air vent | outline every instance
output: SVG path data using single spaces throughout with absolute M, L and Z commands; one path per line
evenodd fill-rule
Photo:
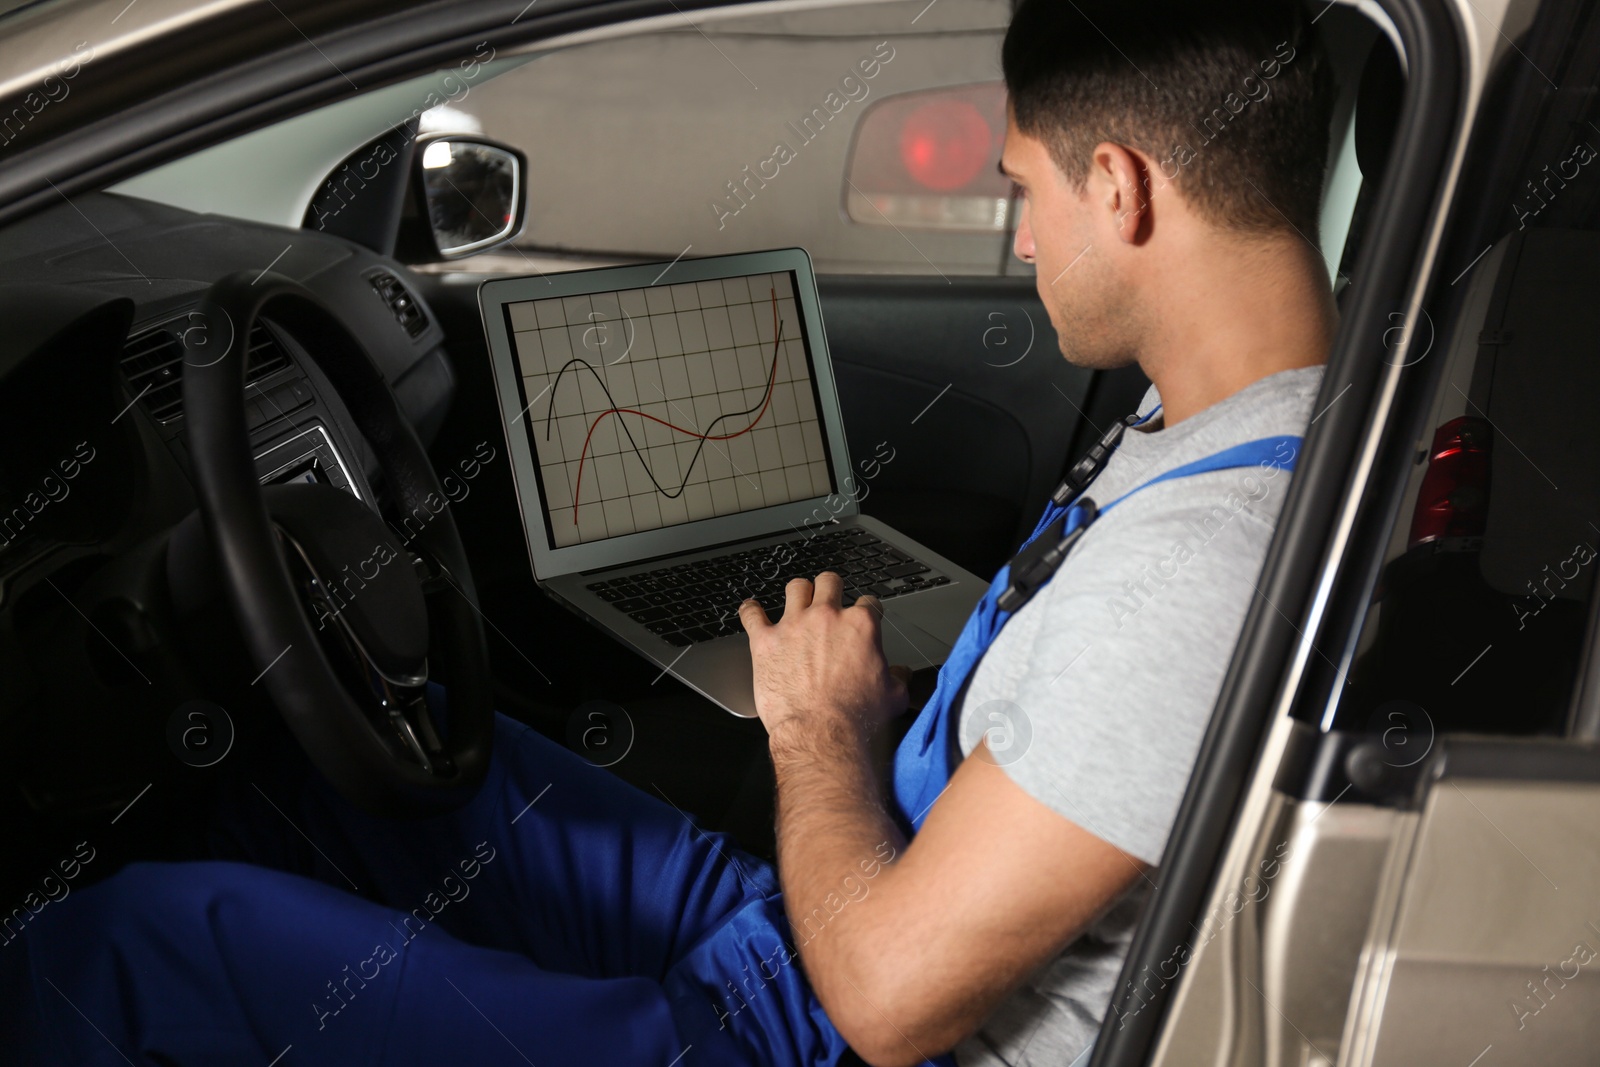
M 421 306 L 398 277 L 386 271 L 381 270 L 370 275 L 369 279 L 373 287 L 411 337 L 417 337 L 425 331 L 428 324 L 426 315 Z
M 183 349 L 176 335 L 163 328 L 157 328 L 134 338 L 125 346 L 121 362 L 128 386 L 139 399 L 149 415 L 160 422 L 182 414 L 181 373 Z
M 250 335 L 245 378 L 247 385 L 260 381 L 289 365 L 289 357 L 273 333 L 259 320 L 253 327 Z
M 182 372 L 184 352 L 177 333 L 188 320 L 179 317 L 136 336 L 124 346 L 121 365 L 129 388 L 152 418 L 163 423 L 182 416 Z M 246 385 L 255 383 L 290 365 L 289 355 L 263 322 L 257 321 L 250 334 L 246 368 Z

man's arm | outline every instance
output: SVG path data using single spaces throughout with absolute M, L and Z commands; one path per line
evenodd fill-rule
M 778 785 L 778 855 L 788 914 L 807 975 L 829 1017 L 855 1050 L 876 1067 L 915 1063 L 948 1050 L 975 1030 L 996 1006 L 1030 974 L 1064 948 L 1146 871 L 1146 866 L 1032 799 L 978 748 L 959 768 L 909 846 L 889 816 L 867 751 L 870 736 L 905 704 L 903 687 L 884 663 L 878 631 L 881 608 L 870 599 L 842 610 L 840 578 L 825 572 L 815 582 L 790 582 L 783 619 L 774 626 L 754 601 L 740 608 L 754 656 L 757 710 L 768 729 Z

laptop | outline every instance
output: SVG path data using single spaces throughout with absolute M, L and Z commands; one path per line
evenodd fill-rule
M 942 663 L 988 583 L 860 510 L 874 480 L 896 457 L 892 439 L 855 458 L 847 445 L 810 258 L 801 248 L 487 281 L 480 287 L 481 308 L 534 577 L 548 595 L 736 716 L 755 715 L 750 651 L 736 612 L 743 599 L 756 597 L 777 621 L 787 580 L 834 569 L 846 583 L 846 603 L 869 592 L 882 600 L 884 649 L 890 663 L 921 669 Z

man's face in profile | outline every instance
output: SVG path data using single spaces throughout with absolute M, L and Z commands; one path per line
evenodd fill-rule
M 1081 190 L 1073 185 L 1053 160 L 1044 142 L 1020 130 L 1009 114 L 1001 168 L 1022 189 L 1013 252 L 1021 260 L 1036 265 L 1036 287 L 1058 336 L 1061 351 L 1070 363 L 1090 369 L 1109 369 L 1135 362 L 1136 352 L 1128 326 L 1134 321 L 1126 287 L 1117 281 L 1122 248 L 1113 223 L 1114 210 L 1097 203 L 1093 174 Z

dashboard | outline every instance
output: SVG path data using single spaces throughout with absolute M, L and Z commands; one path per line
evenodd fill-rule
M 0 232 L 0 673 L 0 743 L 15 751 L 72 747 L 72 733 L 103 731 L 108 742 L 141 711 L 160 716 L 172 693 L 195 688 L 177 675 L 165 630 L 150 621 L 168 605 L 164 565 L 171 532 L 197 509 L 183 408 L 184 348 L 205 325 L 195 312 L 213 282 L 238 270 L 281 272 L 313 290 L 367 348 L 425 446 L 441 427 L 457 386 L 439 323 L 400 264 L 357 244 L 324 234 L 197 214 L 126 196 L 104 193 L 76 197 Z M 292 335 L 270 318 L 270 306 L 247 337 L 246 414 L 252 456 L 261 482 L 314 481 L 330 484 L 375 507 L 385 487 L 370 448 L 318 366 L 315 350 L 335 339 Z M 80 803 L 95 787 L 92 764 L 76 783 L 58 760 L 50 796 L 29 795 L 33 804 Z
M 198 215 L 131 198 L 103 194 L 76 199 L 10 229 L 0 267 L 0 305 L 10 326 L 0 338 L 0 610 L 4 610 L 6 579 L 42 555 L 160 529 L 192 508 L 181 377 L 186 341 L 205 328 L 195 310 L 209 284 L 232 271 L 269 269 L 293 277 L 318 293 L 366 344 L 410 420 L 426 441 L 446 413 L 454 383 L 438 325 L 395 264 L 357 245 L 321 234 Z M 375 471 L 365 444 L 305 347 L 318 339 L 293 337 L 264 317 L 247 338 L 246 410 L 253 454 L 263 482 L 310 480 L 330 483 L 370 502 Z M 152 525 L 149 531 L 125 528 L 142 514 Z

